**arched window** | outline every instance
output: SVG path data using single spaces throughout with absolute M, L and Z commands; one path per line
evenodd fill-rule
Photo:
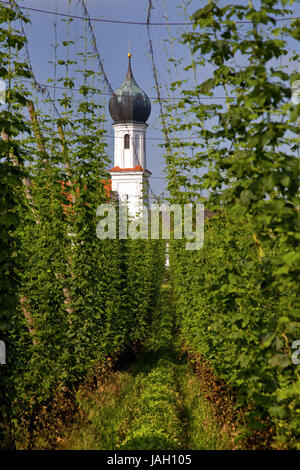
M 129 134 L 125 134 L 124 137 L 124 149 L 129 149 L 130 147 L 130 145 Z

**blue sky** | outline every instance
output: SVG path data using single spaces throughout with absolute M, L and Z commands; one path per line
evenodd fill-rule
M 126 73 L 128 61 L 127 56 L 129 38 L 131 44 L 133 73 L 138 84 L 151 98 L 156 96 L 155 86 L 150 56 L 147 29 L 145 25 L 135 25 L 93 22 L 94 31 L 106 74 L 113 89 L 117 89 L 122 83 Z M 53 75 L 53 68 L 50 63 L 53 59 L 53 49 L 50 45 L 54 43 L 54 33 L 53 28 L 54 16 L 45 13 L 29 12 L 32 24 L 26 27 L 26 31 L 29 42 L 29 51 L 35 75 L 39 82 L 46 83 L 47 79 Z M 91 17 L 115 20 L 145 22 L 147 17 L 148 4 L 147 0 L 87 0 L 87 6 Z M 164 163 L 160 146 L 162 136 L 159 120 L 159 105 L 152 100 L 152 111 L 148 121 L 149 127 L 147 133 L 147 167 L 152 173 L 151 186 L 154 193 L 159 194 L 164 191 L 165 183 L 163 171 Z M 165 41 L 169 39 L 169 34 L 166 26 L 151 26 L 151 33 L 155 60 L 160 82 L 162 86 L 161 96 L 166 96 L 169 82 L 176 79 L 175 73 L 169 75 L 167 70 L 169 66 L 163 45 L 167 45 L 169 56 L 173 54 L 175 58 L 189 61 L 189 51 L 175 40 L 174 49 Z M 182 9 L 183 0 L 152 0 L 154 8 L 151 15 L 151 22 L 165 22 L 165 9 L 170 22 L 185 22 L 185 15 Z M 69 5 L 69 0 L 23 0 L 19 5 L 46 10 L 68 13 Z M 74 19 L 70 27 L 70 38 L 78 42 L 78 37 L 83 34 L 83 21 Z M 66 26 L 61 17 L 57 17 L 58 40 L 66 40 Z M 77 0 L 72 0 L 70 7 L 71 14 L 82 16 L 82 10 Z M 180 26 L 170 26 L 170 30 L 173 36 L 178 39 L 185 28 Z M 206 2 L 195 0 L 191 4 L 188 14 L 194 11 Z M 112 136 L 111 120 L 106 101 L 107 127 L 108 135 Z M 200 82 L 209 76 L 210 67 L 207 65 L 201 73 Z M 108 137 L 108 152 L 113 158 L 113 139 Z M 292 8 L 296 15 L 300 16 L 300 9 L 299 2 L 295 2 Z M 296 44 L 291 44 L 292 49 Z M 290 66 L 295 69 L 295 64 Z M 224 0 L 221 3 L 228 3 Z

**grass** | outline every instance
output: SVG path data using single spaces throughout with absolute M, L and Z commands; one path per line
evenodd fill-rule
M 99 386 L 97 391 L 79 391 L 78 398 L 81 412 L 75 424 L 70 431 L 66 431 L 65 435 L 59 443 L 59 449 L 114 450 L 120 449 L 141 450 L 209 449 L 225 449 L 230 447 L 230 439 L 225 430 L 220 429 L 207 401 L 199 388 L 198 380 L 185 358 L 180 353 L 180 346 L 174 332 L 172 312 L 170 306 L 170 288 L 163 285 L 151 335 L 139 359 L 126 370 L 114 372 L 107 376 Z
M 219 427 L 216 419 L 212 412 L 209 402 L 204 397 L 202 392 L 199 391 L 199 383 L 193 372 L 190 369 L 186 374 L 181 376 L 181 385 L 183 405 L 184 407 L 182 418 L 186 423 L 186 432 L 190 450 L 191 449 L 212 450 L 225 450 L 231 448 L 232 443 L 232 439 L 229 433 Z

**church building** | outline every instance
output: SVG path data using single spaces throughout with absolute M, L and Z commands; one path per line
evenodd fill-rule
M 129 216 L 134 217 L 141 212 L 143 205 L 148 205 L 149 197 L 149 186 L 148 179 L 152 173 L 146 169 L 146 131 L 148 126 L 146 122 L 151 112 L 151 104 L 149 99 L 145 92 L 138 86 L 134 78 L 131 67 L 131 55 L 129 52 L 128 57 L 129 61 L 127 74 L 123 83 L 120 87 L 112 96 L 109 102 L 109 112 L 114 122 L 113 126 L 114 130 L 114 167 L 109 170 L 111 177 L 111 190 L 117 194 L 119 199 L 127 204 Z

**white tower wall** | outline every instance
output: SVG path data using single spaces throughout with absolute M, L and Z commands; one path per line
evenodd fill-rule
M 132 122 L 126 122 L 122 123 L 116 123 L 112 125 L 114 129 L 115 136 L 114 143 L 114 167 L 110 170 L 112 186 L 112 191 L 116 192 L 121 200 L 127 202 L 129 214 L 134 217 L 137 213 L 140 213 L 144 204 L 147 205 L 149 197 L 148 184 L 148 177 L 152 174 L 146 168 L 146 130 L 148 125 L 144 123 Z
M 142 168 L 146 168 L 146 147 L 145 143 L 147 124 L 141 123 L 127 122 L 125 123 L 118 123 L 113 125 L 115 135 L 114 154 L 114 166 L 118 166 L 121 168 L 133 168 L 139 164 Z M 125 149 L 125 135 L 129 135 L 129 148 Z

